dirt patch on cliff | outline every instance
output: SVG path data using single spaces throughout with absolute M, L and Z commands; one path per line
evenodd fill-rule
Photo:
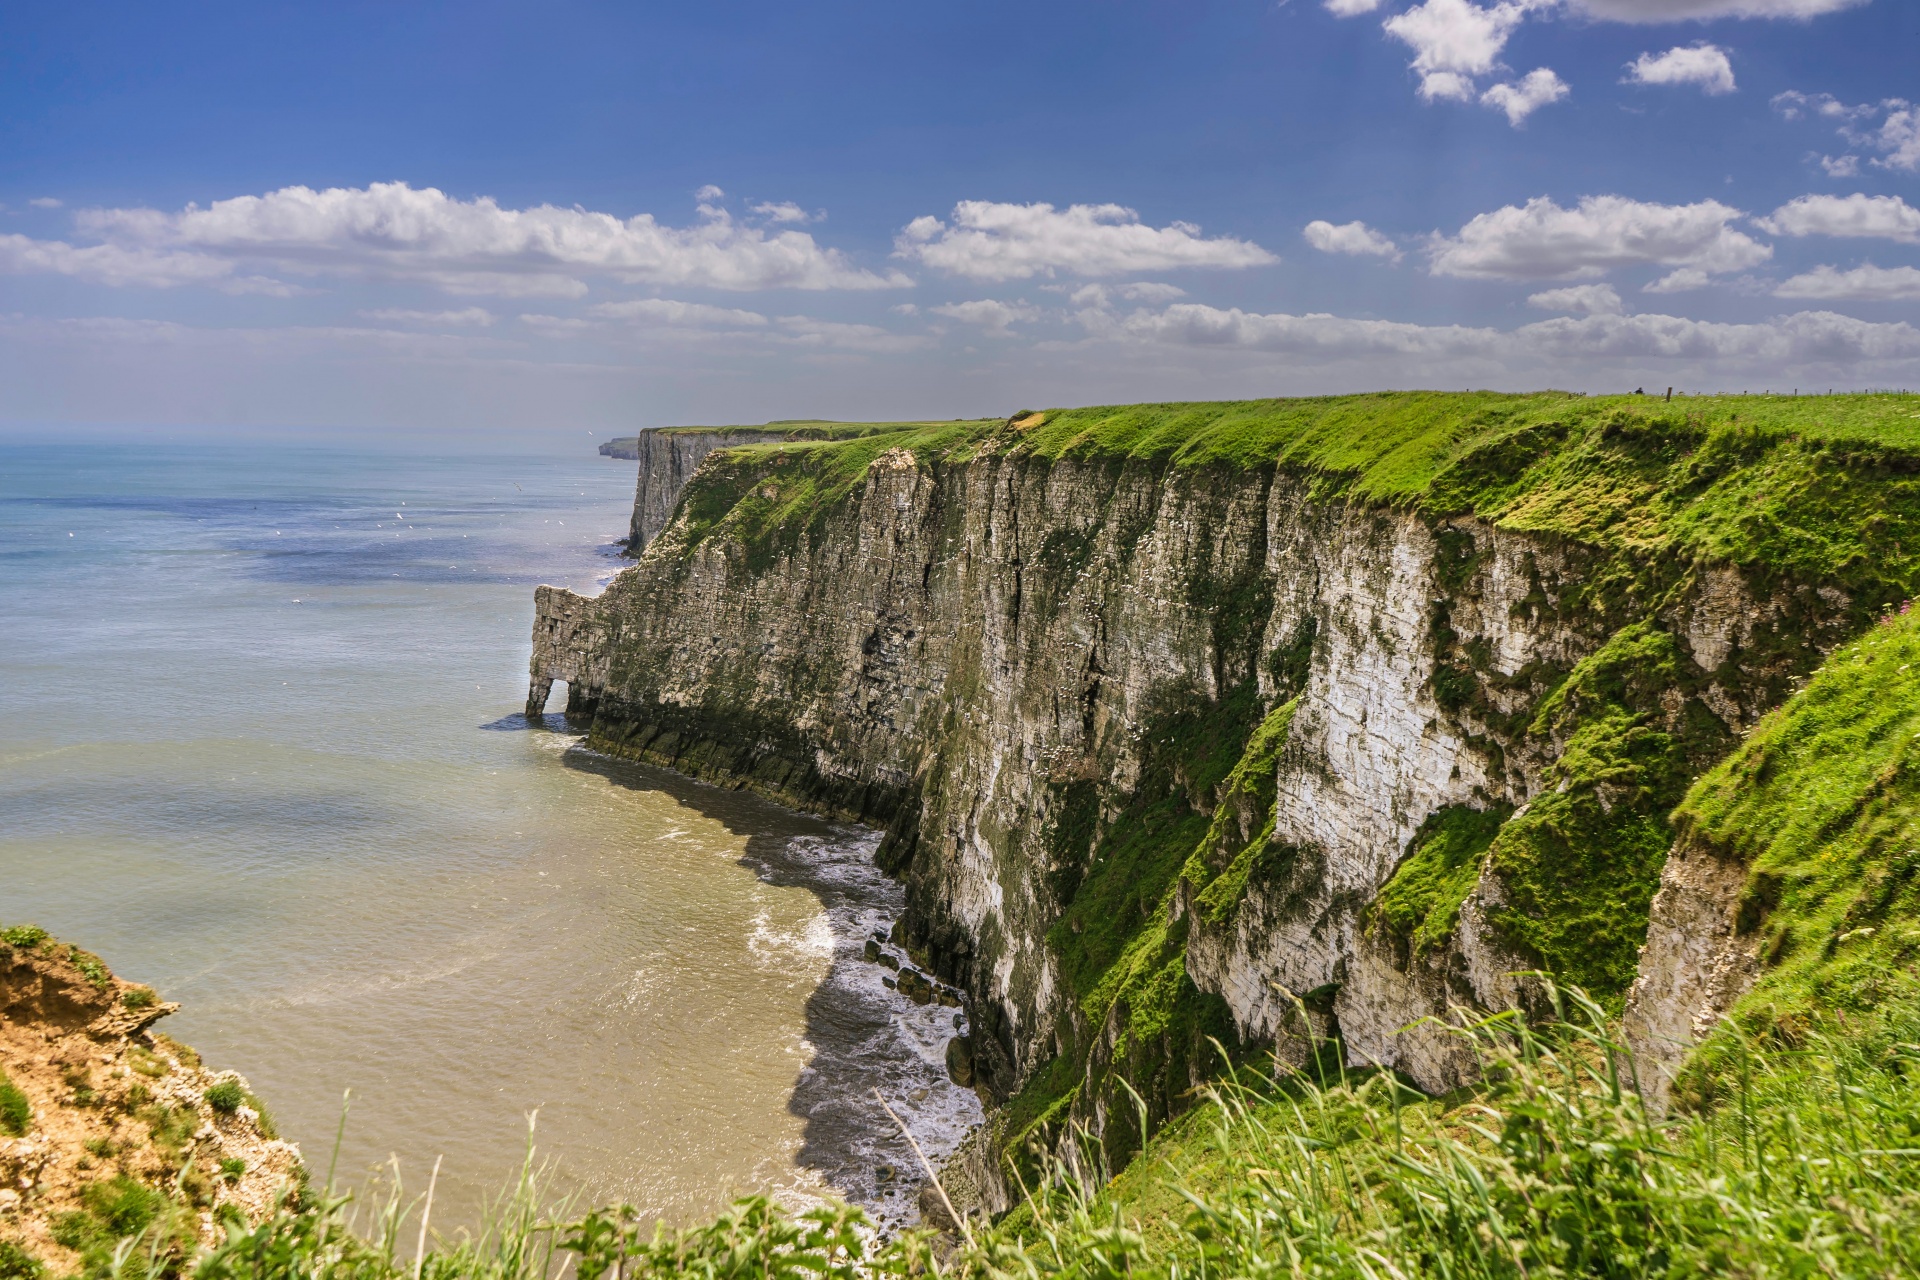
M 118 979 L 96 957 L 25 926 L 0 933 L 0 1191 L 0 1268 L 10 1274 L 104 1274 L 120 1251 L 134 1274 L 158 1275 L 176 1271 L 197 1244 L 219 1239 L 225 1222 L 258 1223 L 282 1196 L 296 1194 L 305 1177 L 297 1148 L 280 1140 L 242 1077 L 205 1068 L 194 1052 L 149 1028 L 176 1008 L 148 988 Z

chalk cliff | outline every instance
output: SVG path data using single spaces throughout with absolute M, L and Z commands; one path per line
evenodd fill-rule
M 597 748 L 887 828 L 880 859 L 908 885 L 907 944 L 973 1001 L 968 1055 L 1010 1138 L 1073 1116 L 1109 1134 L 1122 1152 L 1141 1137 L 1117 1076 L 1139 1088 L 1154 1126 L 1216 1067 L 1209 1037 L 1302 1058 L 1316 1038 L 1336 1033 L 1350 1062 L 1395 1066 L 1432 1091 L 1469 1079 L 1473 1064 L 1440 1023 L 1540 998 L 1526 971 L 1549 970 L 1619 1007 L 1649 927 L 1694 937 L 1703 907 L 1674 884 L 1651 906 L 1673 832 L 1667 816 L 1690 782 L 1880 606 L 1911 591 L 1909 560 L 1872 551 L 1920 534 L 1907 458 L 1768 426 L 1751 402 L 1414 395 L 1069 411 L 812 440 L 724 431 L 642 434 L 633 566 L 596 599 L 540 588 L 530 707 L 563 678 Z M 1702 981 L 1686 978 L 1641 1022 L 1670 1036 Z M 1843 504 L 1872 505 L 1882 521 L 1836 542 L 1822 522 Z

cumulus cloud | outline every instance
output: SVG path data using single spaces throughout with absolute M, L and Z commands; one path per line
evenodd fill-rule
M 1501 338 L 1496 330 L 1458 326 L 1430 326 L 1383 320 L 1354 320 L 1321 313 L 1302 315 L 1253 313 L 1237 308 L 1221 309 L 1201 304 L 1181 303 L 1157 312 L 1142 310 L 1123 316 L 1086 311 L 1078 318 L 1096 336 L 1200 347 L 1232 348 L 1338 359 L 1356 359 L 1371 356 L 1462 356 L 1495 354 Z
M 701 218 L 689 228 L 666 227 L 646 213 L 629 218 L 550 205 L 508 210 L 487 196 L 464 202 L 433 188 L 415 189 L 397 182 L 317 191 L 303 185 L 169 212 L 146 208 L 84 209 L 75 218 L 80 231 L 105 243 L 76 249 L 51 241 L 38 257 L 94 264 L 68 273 L 118 274 L 120 283 L 215 281 L 235 274 L 239 263 L 255 262 L 289 274 L 357 276 L 423 282 L 452 293 L 576 297 L 587 291 L 586 277 L 597 276 L 633 283 L 728 289 L 873 289 L 912 283 L 897 271 L 882 275 L 855 267 L 838 251 L 822 247 L 807 233 L 740 226 L 723 209 L 703 204 Z M 16 246 L 15 261 L 33 256 Z
M 1832 266 L 1823 265 L 1785 280 L 1774 291 L 1777 296 L 1796 299 L 1831 301 L 1903 301 L 1920 300 L 1920 270 L 1910 266 L 1883 268 L 1868 264 L 1844 271 Z
M 356 313 L 363 318 L 391 324 L 414 324 L 441 327 L 488 327 L 496 321 L 494 315 L 487 310 L 476 306 L 457 310 L 430 311 L 390 308 L 362 310 Z
M 1702 42 L 1693 46 L 1675 47 L 1661 54 L 1644 53 L 1628 66 L 1623 82 L 1647 85 L 1697 85 L 1710 96 L 1735 92 L 1736 84 L 1730 60 L 1725 50 L 1709 43 Z
M 1708 272 L 1698 267 L 1681 267 L 1643 286 L 1643 293 L 1668 294 L 1692 291 L 1706 287 L 1713 282 Z
M 1833 123 L 1841 137 L 1858 150 L 1881 153 L 1870 160 L 1877 167 L 1910 172 L 1920 171 L 1920 108 L 1903 98 L 1887 98 L 1878 103 L 1850 105 L 1829 94 L 1807 94 L 1793 89 L 1776 95 L 1770 103 L 1786 120 L 1818 119 Z M 1858 170 L 1858 156 L 1821 157 L 1822 166 L 1835 176 L 1853 176 Z M 1862 124 L 1878 117 L 1877 124 Z
M 1771 233 L 1798 237 L 1815 235 L 1848 238 L 1879 238 L 1908 243 L 1920 243 L 1920 211 L 1897 196 L 1869 196 L 1859 192 L 1849 196 L 1811 195 L 1795 198 L 1756 223 Z
M 77 246 L 59 240 L 39 240 L 17 234 L 0 235 L 0 274 L 61 274 L 91 283 L 119 286 L 171 287 L 186 284 L 233 285 L 235 264 L 210 255 L 140 246 L 129 247 L 116 244 Z
M 823 214 L 811 214 L 790 200 L 780 202 L 762 202 L 751 205 L 750 210 L 770 222 L 802 224 L 822 218 Z
M 1742 212 L 1713 200 L 1687 205 L 1661 205 L 1612 195 L 1584 197 L 1574 209 L 1563 208 L 1545 196 L 1474 217 L 1454 237 L 1436 236 L 1429 246 L 1431 272 L 1436 275 L 1478 278 L 1539 279 L 1597 276 L 1617 267 L 1644 264 L 1691 268 L 1710 275 L 1741 270 L 1770 259 L 1773 250 L 1730 225 Z
M 1665 315 L 1595 316 L 1540 321 L 1514 332 L 1517 345 L 1548 358 L 1682 360 L 1764 370 L 1812 365 L 1845 366 L 1920 358 L 1920 331 L 1906 323 L 1873 323 L 1826 311 L 1811 311 L 1745 324 L 1715 323 Z
M 1358 16 L 1376 11 L 1384 0 L 1324 0 L 1324 8 L 1335 16 L 1342 17 Z
M 1495 72 L 1508 39 L 1530 11 L 1550 7 L 1557 0 L 1513 0 L 1484 8 L 1464 0 L 1428 0 L 1387 20 L 1383 25 L 1387 33 L 1415 50 L 1411 68 L 1421 76 L 1420 96 L 1429 100 L 1468 100 L 1473 96 L 1473 79 Z
M 1311 247 L 1324 253 L 1383 257 L 1398 261 L 1403 255 L 1392 239 L 1359 221 L 1336 225 L 1324 220 L 1314 220 L 1303 229 L 1303 237 Z
M 1481 104 L 1504 110 L 1512 126 L 1518 129 L 1532 112 L 1543 106 L 1564 99 L 1571 90 L 1551 69 L 1539 68 L 1529 73 L 1518 82 L 1495 84 L 1479 96 Z
M 1037 308 L 1023 302 L 1010 303 L 996 300 L 983 299 L 929 307 L 931 313 L 968 324 L 980 325 L 990 336 L 1009 337 L 1014 336 L 1009 327 L 1014 323 L 1039 319 L 1043 313 Z
M 969 279 L 998 282 L 1059 273 L 1096 277 L 1189 267 L 1242 268 L 1272 264 L 1279 259 L 1254 243 L 1228 237 L 1203 237 L 1198 226 L 1180 221 L 1158 229 L 1142 223 L 1135 211 L 1115 204 L 1070 206 L 1062 211 L 1047 203 L 1021 204 L 963 200 L 953 208 L 951 225 L 929 215 L 914 219 L 896 239 L 896 255 Z
M 1888 114 L 1879 127 L 1865 138 L 1866 144 L 1885 153 L 1884 158 L 1874 160 L 1875 165 L 1912 172 L 1920 169 L 1920 109 L 1900 99 L 1891 99 L 1887 101 Z
M 1846 120 L 1875 113 L 1872 105 L 1851 107 L 1827 93 L 1809 94 L 1796 90 L 1787 90 L 1775 95 L 1770 101 L 1771 106 L 1787 120 L 1797 120 L 1807 116 L 1833 120 Z
M 1527 298 L 1530 305 L 1543 310 L 1591 315 L 1616 315 L 1624 313 L 1624 306 L 1618 292 L 1611 285 L 1595 284 L 1566 287 L 1534 293 Z
M 1577 0 L 1578 7 L 1590 16 L 1627 23 L 1656 24 L 1687 20 L 1703 20 L 1726 17 L 1806 19 L 1862 5 L 1869 0 Z
M 1180 303 L 1159 312 L 1138 311 L 1126 316 L 1087 312 L 1080 317 L 1093 337 L 1107 340 L 1244 351 L 1310 360 L 1322 364 L 1391 360 L 1427 368 L 1450 367 L 1456 361 L 1484 361 L 1489 369 L 1662 364 L 1718 371 L 1778 372 L 1797 368 L 1854 369 L 1920 361 L 1920 330 L 1905 322 L 1874 323 L 1825 311 L 1805 311 L 1753 323 L 1725 324 L 1665 315 L 1598 313 L 1541 320 L 1509 331 L 1452 325 L 1431 326 L 1381 320 L 1355 320 L 1324 314 L 1265 314 Z

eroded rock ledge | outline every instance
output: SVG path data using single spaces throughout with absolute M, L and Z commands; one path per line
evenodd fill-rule
M 277 1138 L 242 1076 L 206 1068 L 192 1051 L 150 1028 L 180 1006 L 159 1000 L 152 989 L 114 977 L 95 956 L 18 925 L 0 943 L 0 1070 L 0 1186 L 0 1234 L 60 1275 L 79 1275 L 102 1263 L 92 1252 L 137 1227 L 160 1256 L 224 1238 L 226 1222 L 260 1223 L 283 1197 L 296 1195 L 304 1180 L 299 1150 Z M 106 1205 L 114 1216 L 111 1228 L 89 1229 Z

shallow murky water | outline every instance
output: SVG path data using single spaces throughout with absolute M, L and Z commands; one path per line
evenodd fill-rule
M 858 956 L 864 938 L 898 912 L 899 891 L 872 868 L 873 835 L 586 753 L 556 716 L 532 725 L 514 712 L 524 690 L 532 584 L 546 580 L 590 591 L 621 565 L 610 544 L 625 527 L 633 470 L 570 441 L 418 441 L 302 437 L 242 442 L 150 441 L 138 449 L 0 440 L 0 802 L 0 921 L 35 920 L 186 1005 L 165 1029 L 248 1077 L 323 1173 L 347 1089 L 353 1093 L 338 1168 L 349 1181 L 393 1156 L 412 1186 L 444 1155 L 435 1220 L 469 1222 L 516 1168 L 536 1108 L 538 1152 L 557 1160 L 557 1189 L 685 1221 L 748 1191 L 853 1195 L 898 1218 L 912 1198 L 912 1158 L 868 1092 L 877 1086 L 935 1153 L 950 1148 L 979 1112 L 939 1066 L 955 1012 L 905 1003 Z

